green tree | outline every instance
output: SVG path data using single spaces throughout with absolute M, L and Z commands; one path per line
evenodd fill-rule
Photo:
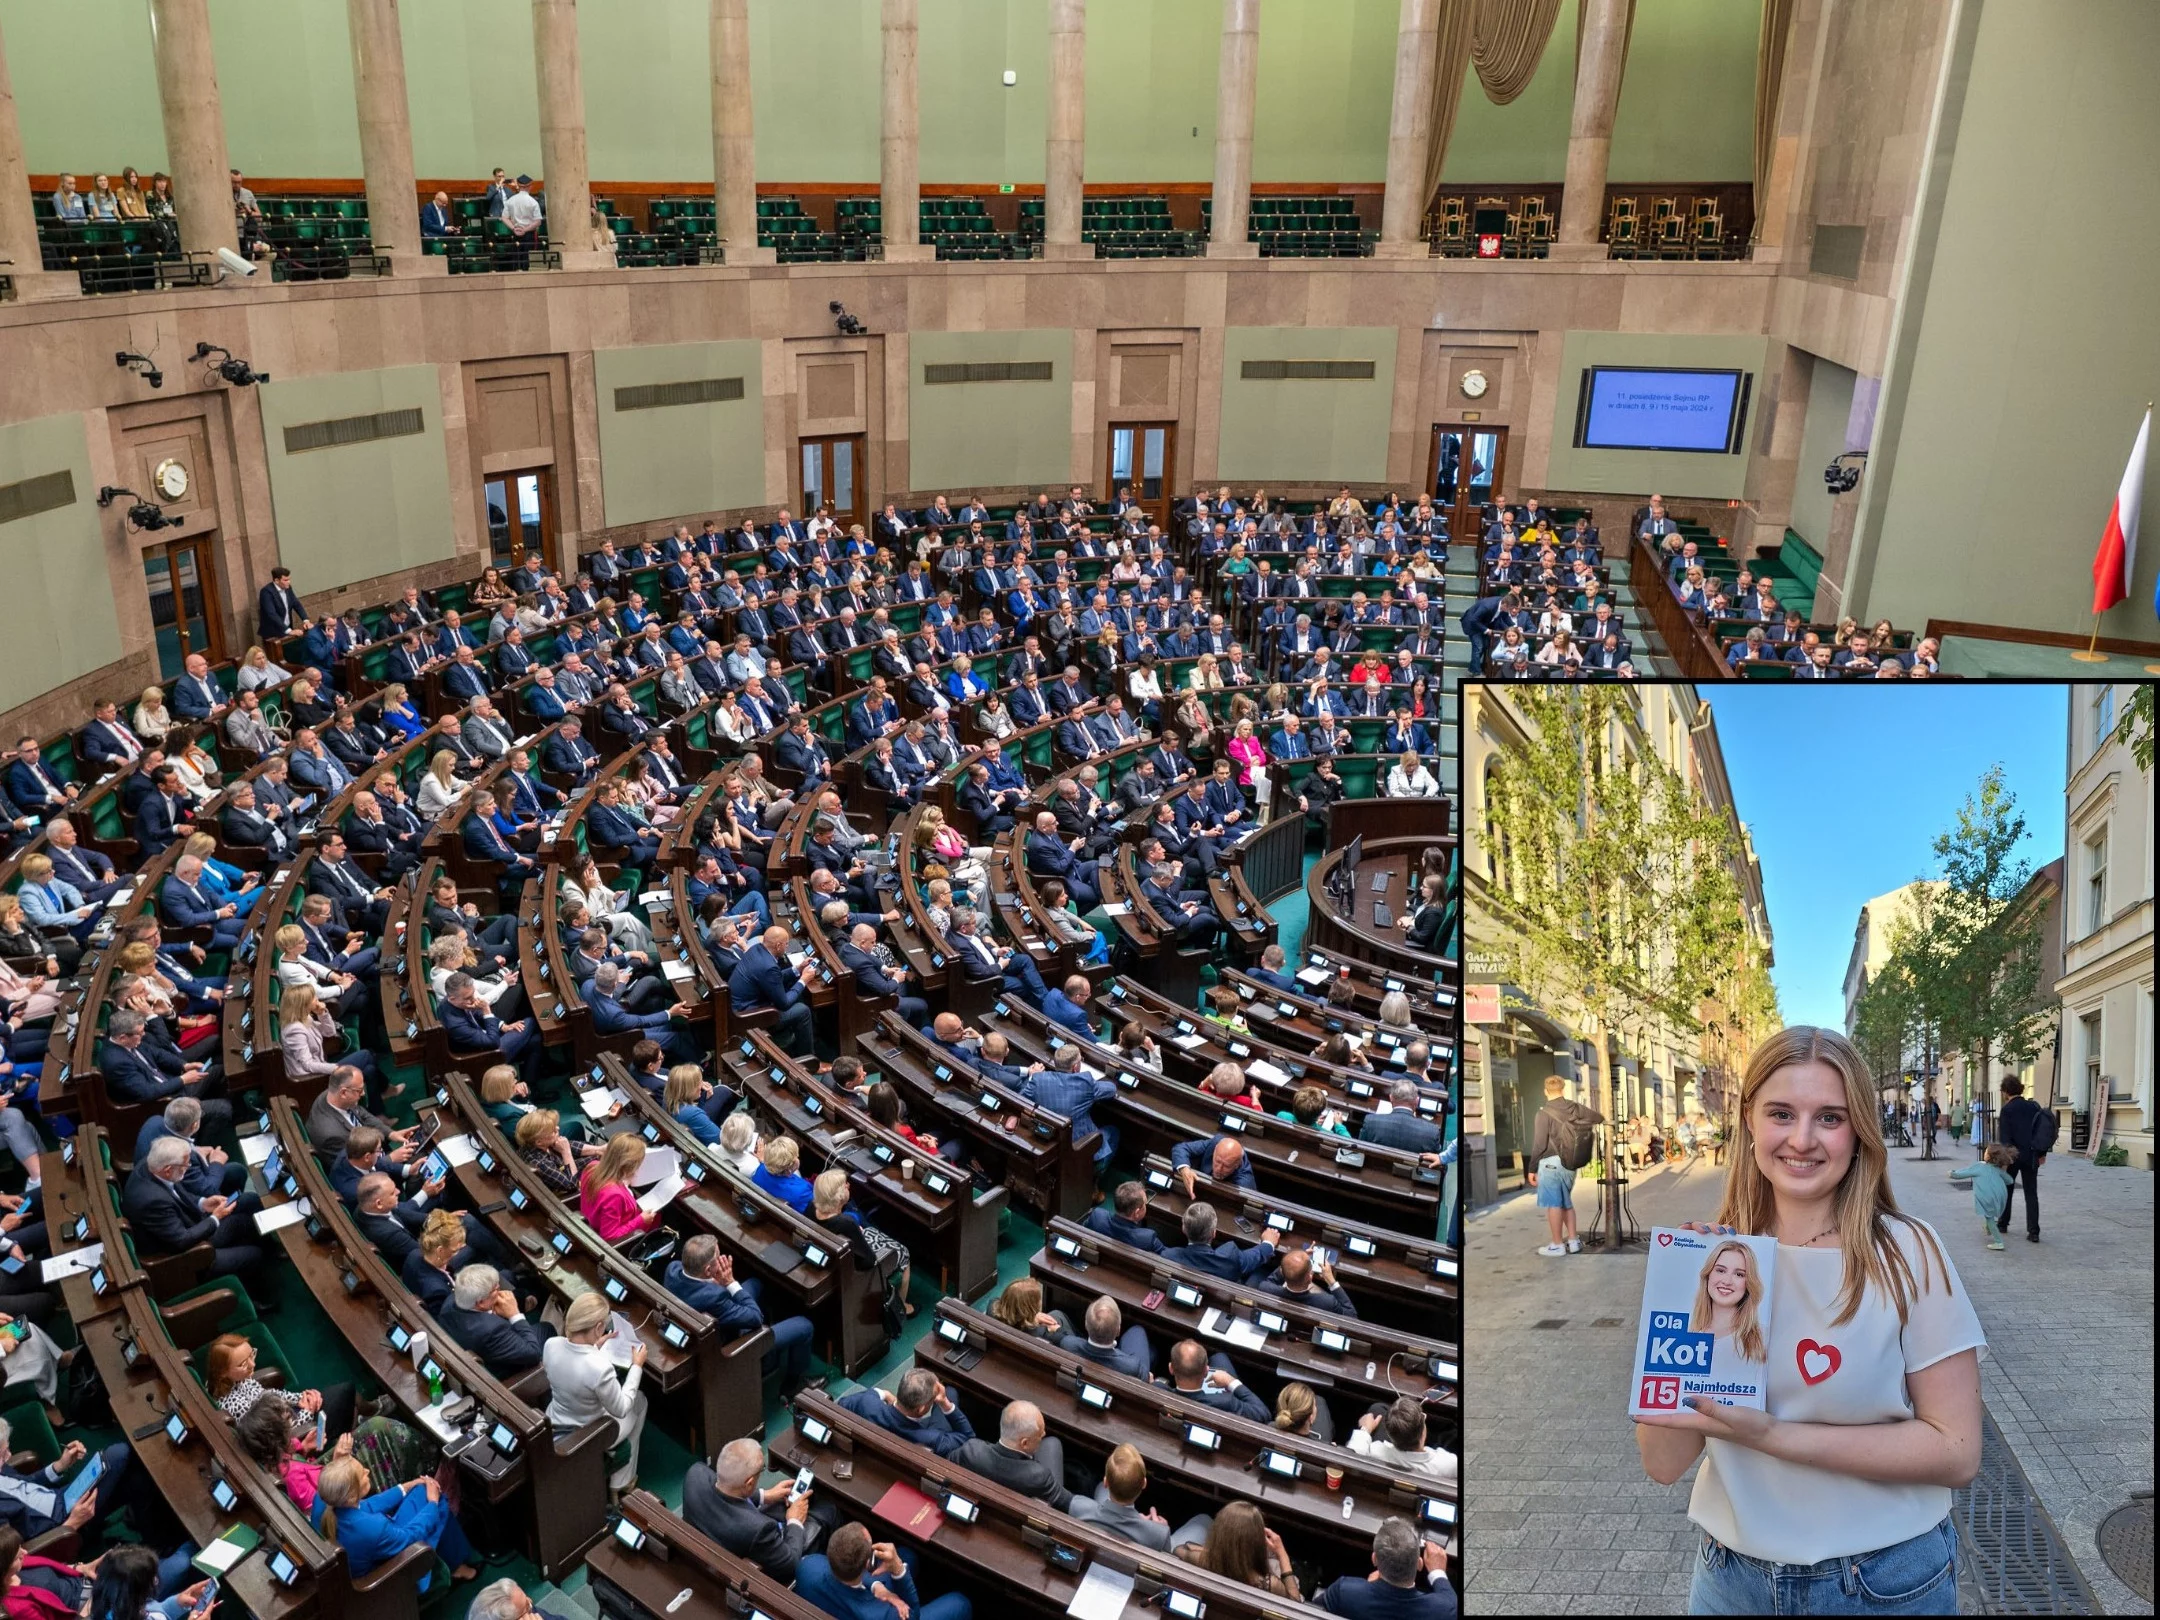
M 1510 702 L 1525 722 L 1527 741 L 1502 750 L 1488 780 L 1489 835 L 1506 856 L 1492 895 L 1496 924 L 1492 946 L 1511 978 L 1555 1007 L 1571 1008 L 1598 1056 L 1600 1106 L 1614 1106 L 1613 1040 L 1620 1035 L 1640 1038 L 1661 1021 L 1681 1030 L 1696 1030 L 1701 1001 L 1715 995 L 1743 937 L 1742 895 L 1732 869 L 1738 853 L 1737 829 L 1728 813 L 1705 806 L 1680 773 L 1656 757 L 1642 731 L 1634 694 L 1617 685 L 1515 688 Z M 1617 1186 L 1608 1189 L 1608 1243 L 1618 1240 Z
M 2131 747 L 2135 761 L 2141 770 L 2151 770 L 2154 757 L 2154 686 L 2150 683 L 2137 683 L 2115 731 L 2115 741 Z

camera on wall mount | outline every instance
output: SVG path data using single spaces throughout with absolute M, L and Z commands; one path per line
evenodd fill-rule
M 1832 497 L 1852 491 L 1858 484 L 1862 468 L 1868 457 L 1866 450 L 1840 453 L 1826 468 L 1823 475 L 1826 487 Z
M 255 371 L 246 360 L 234 356 L 227 348 L 199 341 L 191 358 L 196 361 L 203 361 L 214 355 L 224 357 L 211 368 L 228 383 L 235 387 L 244 387 L 271 381 L 269 374 Z
M 829 302 L 829 311 L 834 317 L 836 331 L 843 335 L 864 335 L 865 329 L 859 318 L 849 313 L 839 300 Z
M 129 351 L 117 351 L 115 357 L 116 366 L 136 372 L 154 389 L 162 387 L 164 376 L 151 357 Z
M 168 516 L 160 506 L 139 496 L 135 491 L 117 486 L 104 486 L 98 491 L 97 504 L 100 508 L 110 507 L 119 497 L 129 497 L 132 503 L 126 508 L 125 519 L 135 529 L 151 532 L 181 525 L 185 520 Z

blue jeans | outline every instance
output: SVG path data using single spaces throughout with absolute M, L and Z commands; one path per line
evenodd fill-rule
M 1541 1161 L 1536 1174 L 1536 1208 L 1572 1209 L 1572 1193 L 1577 1173 L 1556 1163 L 1548 1164 Z
M 784 1393 L 798 1388 L 808 1377 L 814 1326 L 809 1317 L 797 1315 L 767 1322 L 773 1337 L 772 1345 L 763 1358 L 761 1372 L 768 1377 L 777 1375 Z M 752 1278 L 740 1281 L 743 1296 L 762 1309 L 760 1280 Z
M 912 1620 L 972 1620 L 972 1605 L 969 1597 L 959 1593 L 947 1593 L 937 1597 L 923 1599 L 919 1607 L 913 1611 Z M 908 1578 L 913 1579 L 916 1559 L 910 1549 L 902 1546 L 899 1550 Z
M 1774 1564 L 1737 1553 L 1704 1534 L 1692 1575 L 1688 1613 L 1699 1615 L 1953 1615 L 1958 1612 L 1954 1536 L 1948 1518 L 1916 1537 L 1869 1552 L 1829 1559 L 1810 1565 Z
M 770 905 L 765 895 L 755 890 L 748 890 L 729 907 L 729 915 L 756 915 L 762 928 L 771 924 Z
M 1116 1125 L 1097 1121 L 1095 1125 L 1100 1137 L 1093 1161 L 1095 1169 L 1099 1172 L 1112 1160 L 1121 1139 Z

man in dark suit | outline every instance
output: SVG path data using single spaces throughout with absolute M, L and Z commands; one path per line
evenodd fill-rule
M 375 885 L 365 870 L 350 860 L 344 836 L 332 830 L 322 841 L 305 883 L 309 894 L 327 897 L 332 903 L 337 928 L 361 931 L 372 937 L 381 934 L 387 920 L 391 890 Z
M 1259 966 L 1245 969 L 1247 976 L 1289 994 L 1307 995 L 1308 991 L 1288 970 L 1286 953 L 1280 945 L 1270 945 L 1264 949 Z
M 1262 1280 L 1259 1286 L 1265 1291 L 1280 1294 L 1311 1309 L 1354 1318 L 1358 1314 L 1348 1294 L 1340 1285 L 1331 1265 L 1316 1264 L 1310 1250 L 1292 1250 L 1282 1255 L 1277 1277 Z
M 763 1573 L 784 1586 L 793 1582 L 803 1556 L 829 1533 L 831 1515 L 813 1516 L 809 1492 L 790 1501 L 792 1478 L 761 1491 L 756 1483 L 765 1461 L 764 1447 L 755 1439 L 737 1439 L 724 1446 L 711 1466 L 701 1461 L 691 1464 L 683 1480 L 682 1515 L 692 1527 L 728 1552 L 757 1566 Z
M 209 1075 L 201 1063 L 182 1063 L 176 1073 L 167 1073 L 144 1048 L 145 1021 L 141 1013 L 123 1009 L 108 1016 L 104 1039 L 97 1051 L 97 1067 L 111 1098 L 123 1102 L 161 1102 L 173 1096 L 186 1095 L 204 1103 L 203 1128 L 212 1138 L 223 1138 L 231 1132 L 233 1115 L 222 1078 Z
M 1390 1516 L 1375 1533 L 1373 1553 L 1374 1577 L 1342 1576 L 1314 1595 L 1312 1601 L 1319 1607 L 1347 1620 L 1456 1620 L 1459 1604 L 1446 1578 L 1447 1555 L 1440 1543 L 1424 1539 L 1407 1519 Z
M 962 1446 L 977 1438 L 973 1427 L 932 1370 L 918 1366 L 902 1374 L 894 1391 L 863 1387 L 841 1397 L 838 1404 L 850 1412 L 945 1457 L 953 1456 Z
M 807 1386 L 814 1326 L 809 1318 L 798 1314 L 767 1323 L 762 1307 L 761 1284 L 757 1279 L 736 1279 L 732 1257 L 721 1251 L 716 1239 L 705 1233 L 687 1239 L 679 1259 L 669 1262 L 662 1285 L 693 1308 L 711 1316 L 723 1334 L 731 1339 L 769 1327 L 773 1341 L 763 1357 L 763 1375 L 778 1377 L 783 1399 Z
M 185 1138 L 169 1136 L 154 1142 L 130 1173 L 123 1189 L 122 1206 L 135 1245 L 147 1255 L 177 1254 L 204 1242 L 213 1245 L 212 1276 L 257 1273 L 264 1260 L 264 1250 L 254 1241 L 252 1215 L 237 1210 L 234 1199 L 221 1193 L 197 1198 L 182 1185 L 190 1169 L 191 1151 Z
M 265 641 L 287 637 L 308 617 L 303 604 L 291 586 L 291 570 L 279 565 L 271 571 L 269 582 L 258 592 L 258 638 Z
M 46 830 L 46 850 L 53 863 L 55 877 L 79 890 L 87 903 L 101 904 L 123 885 L 109 858 L 96 851 L 82 847 L 72 821 L 63 817 L 53 821 Z
M 1040 1409 L 1028 1401 L 1010 1401 L 1001 1413 L 998 1439 L 993 1443 L 978 1437 L 964 1443 L 953 1451 L 951 1460 L 1022 1495 L 1044 1502 L 1056 1512 L 1066 1511 L 1073 1495 L 1064 1482 L 1062 1442 L 1048 1433 Z
M 142 798 L 135 814 L 135 835 L 145 858 L 161 854 L 178 838 L 192 816 L 189 801 L 180 786 L 177 770 L 169 765 L 161 764 L 151 774 L 151 791 Z
M 1160 1237 L 1146 1223 L 1147 1202 L 1145 1185 L 1136 1179 L 1119 1183 L 1114 1190 L 1110 1208 L 1096 1207 L 1082 1221 L 1087 1228 L 1113 1240 L 1152 1254 L 1162 1254 L 1166 1247 Z
M 453 1054 L 476 1054 L 499 1048 L 507 1061 L 518 1065 L 537 1040 L 537 1029 L 530 1017 L 506 1024 L 495 1018 L 479 995 L 471 975 L 457 971 L 446 980 L 444 1000 L 438 1012 Z
M 1256 1189 L 1253 1172 L 1242 1145 L 1234 1135 L 1219 1134 L 1211 1138 L 1199 1138 L 1174 1145 L 1172 1157 L 1172 1172 L 1178 1175 L 1188 1198 L 1196 1196 L 1196 1175 L 1205 1174 L 1212 1180 L 1248 1190 Z
M 773 1039 L 792 1056 L 807 1056 L 813 1047 L 814 1021 L 806 987 L 819 970 L 815 955 L 807 955 L 801 967 L 791 973 L 783 964 L 791 940 L 787 930 L 776 925 L 766 930 L 728 979 L 731 1008 L 737 1015 L 778 1008 L 779 1018 L 773 1029 Z
M 1186 1339 L 1173 1346 L 1168 1358 L 1169 1378 L 1156 1380 L 1197 1404 L 1265 1424 L 1273 1419 L 1268 1407 L 1239 1380 L 1228 1356 L 1220 1353 L 1210 1357 L 1198 1340 Z
M 1359 1141 L 1424 1154 L 1437 1154 L 1441 1145 L 1441 1130 L 1437 1121 L 1421 1116 L 1418 1111 L 1419 1089 L 1414 1082 L 1398 1079 L 1389 1085 L 1387 1112 L 1376 1107 L 1367 1112 L 1359 1132 Z
M 480 1357 L 484 1366 L 501 1379 L 515 1376 L 540 1365 L 545 1341 L 539 1327 L 524 1318 L 513 1293 L 505 1286 L 500 1272 L 492 1266 L 475 1263 L 462 1268 L 454 1277 L 452 1302 L 436 1314 L 438 1322 L 454 1341 Z
M 1084 1334 L 1061 1334 L 1052 1340 L 1060 1349 L 1130 1377 L 1146 1379 L 1150 1373 L 1153 1355 L 1142 1325 L 1124 1326 L 1115 1300 L 1104 1294 L 1091 1301 L 1083 1316 Z
M 1167 1262 L 1227 1281 L 1245 1283 L 1274 1270 L 1279 1258 L 1274 1227 L 1264 1229 L 1259 1243 L 1244 1246 L 1231 1239 L 1218 1242 L 1217 1214 L 1211 1204 L 1197 1201 L 1189 1204 L 1182 1220 L 1183 1245 L 1166 1248 L 1163 1257 Z
M 81 734 L 81 746 L 84 757 L 100 774 L 129 765 L 143 754 L 144 744 L 120 718 L 117 705 L 109 698 L 94 703 L 92 721 Z
M 888 972 L 875 953 L 878 936 L 875 927 L 858 923 L 836 947 L 839 958 L 852 974 L 858 991 L 866 998 L 896 996 L 899 1016 L 911 1027 L 919 1027 L 929 1016 L 928 1004 L 921 996 L 909 993 L 906 967 L 900 967 Z
M 446 192 L 438 191 L 428 205 L 421 210 L 421 229 L 423 238 L 444 238 L 459 234 L 459 228 L 451 211 L 450 200 Z

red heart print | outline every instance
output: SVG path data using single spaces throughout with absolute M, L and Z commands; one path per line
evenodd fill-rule
M 1659 1232 L 1657 1239 L 1658 1243 L 1662 1246 L 1669 1246 L 1673 1240 L 1671 1232 Z
M 1805 1383 L 1812 1386 L 1826 1380 L 1838 1370 L 1841 1364 L 1841 1354 L 1835 1345 L 1819 1343 L 1812 1339 L 1802 1339 L 1796 1347 L 1796 1359 L 1800 1373 Z M 1810 1365 L 1811 1355 L 1821 1362 L 1821 1371 L 1812 1371 Z

